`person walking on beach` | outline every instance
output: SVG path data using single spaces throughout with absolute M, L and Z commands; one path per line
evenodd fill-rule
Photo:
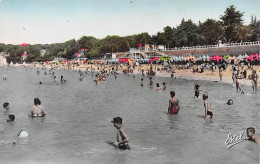
M 205 93 L 204 92 L 203 96 L 205 111 L 205 119 L 208 119 L 213 117 L 212 108 L 211 104 L 208 99 L 208 95 Z
M 259 144 L 260 144 L 259 136 L 258 138 L 255 134 L 255 129 L 253 127 L 249 127 L 249 129 L 248 127 L 246 131 L 247 133 L 248 138 L 249 136 L 248 140 L 251 141 L 255 142 Z
M 170 92 L 171 99 L 169 101 L 168 114 L 173 115 L 174 114 L 178 114 L 180 108 L 179 105 L 179 100 L 175 98 L 175 92 L 173 91 Z
M 253 69 L 252 74 L 253 72 L 252 77 L 252 84 L 253 92 L 254 90 L 257 91 L 258 78 L 258 74 L 257 76 L 255 69 L 254 71 Z
M 116 117 L 110 122 L 114 124 L 114 126 L 117 130 L 117 142 L 115 142 L 112 144 L 118 148 L 118 149 L 125 150 L 130 150 L 130 147 L 128 143 L 129 143 L 129 139 L 127 135 L 123 125 L 122 124 L 122 118 L 120 117 Z
M 40 102 L 39 98 L 35 98 L 34 101 L 34 106 L 32 108 L 29 112 L 28 116 L 31 117 L 43 117 L 47 114 L 45 114 L 45 110 L 43 106 L 41 106 L 41 100 Z

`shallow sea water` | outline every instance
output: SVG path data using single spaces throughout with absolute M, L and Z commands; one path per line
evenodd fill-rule
M 154 163 L 209 164 L 258 163 L 259 153 L 257 144 L 249 141 L 244 141 L 228 149 L 225 144 L 228 134 L 244 132 L 244 137 L 246 137 L 245 129 L 249 127 L 256 127 L 256 135 L 260 136 L 260 109 L 259 92 L 254 93 L 249 86 L 242 86 L 243 95 L 236 91 L 232 85 L 215 82 L 197 81 L 201 88 L 208 91 L 209 100 L 212 104 L 214 117 L 211 121 L 204 120 L 204 108 L 202 98 L 194 98 L 194 92 L 193 88 L 196 81 L 191 81 L 180 79 L 173 79 L 165 77 L 153 77 L 154 83 L 160 83 L 166 82 L 167 87 L 166 91 L 157 91 L 155 85 L 151 88 L 147 85 L 149 81 L 148 77 L 144 77 L 145 86 L 141 87 L 140 83 L 141 75 L 119 75 L 116 80 L 112 75 L 108 76 L 106 81 L 97 85 L 93 82 L 94 76 L 89 75 L 82 81 L 78 81 L 79 73 L 69 70 L 55 70 L 57 82 L 53 82 L 51 74 L 43 75 L 44 71 L 40 69 L 40 75 L 36 75 L 36 69 L 14 68 L 0 68 L 0 77 L 7 74 L 7 81 L 0 80 L 0 104 L 6 101 L 10 103 L 10 108 L 7 113 L 1 105 L 0 116 L 0 163 L 23 163 L 27 164 L 34 163 L 61 163 L 65 164 L 76 163 L 115 164 Z M 116 141 L 116 129 L 110 121 L 117 116 L 122 117 L 125 128 L 130 140 L 131 151 L 120 151 L 104 142 L 109 141 Z M 39 97 L 47 113 L 46 118 L 31 118 L 27 116 L 33 104 L 34 97 Z M 176 96 L 180 101 L 181 110 L 178 115 L 170 116 L 166 114 L 171 90 L 176 91 Z M 29 137 L 25 139 L 20 139 L 16 136 L 20 130 L 25 130 L 29 133 Z M 13 114 L 17 117 L 13 123 L 6 122 L 7 114 Z M 63 75 L 68 82 L 60 85 L 60 75 Z M 233 99 L 235 105 L 229 106 L 225 104 L 228 99 Z M 15 145 L 7 143 L 13 140 L 17 141 Z M 40 80 L 43 84 L 39 85 Z

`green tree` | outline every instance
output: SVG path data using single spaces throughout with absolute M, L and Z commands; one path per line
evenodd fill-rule
M 26 59 L 26 61 L 31 62 L 35 61 L 39 61 L 41 60 L 40 55 L 41 48 L 40 45 L 28 45 L 24 47 L 24 49 L 28 55 Z
M 244 25 L 240 27 L 237 31 L 237 39 L 241 41 L 248 42 L 246 41 L 251 41 L 252 36 L 252 32 L 250 26 L 249 26 Z
M 217 44 L 217 43 L 219 39 L 222 35 L 223 32 L 221 22 L 213 20 L 214 19 L 208 19 L 203 23 L 199 23 L 198 30 L 199 37 L 199 41 L 200 45 L 212 45 Z
M 21 48 L 17 50 L 14 49 L 10 51 L 9 56 L 6 57 L 8 63 L 10 63 L 12 60 L 13 63 L 17 63 L 21 61 L 22 58 L 21 57 L 24 53 L 24 49 Z
M 253 16 L 251 18 L 250 28 L 251 27 L 252 36 L 251 41 L 259 41 L 260 39 L 260 20 L 257 20 L 257 18 Z
M 65 55 L 64 57 L 68 59 L 70 59 L 74 58 L 74 54 L 78 52 L 79 51 L 79 47 L 75 39 L 71 39 L 73 40 L 70 40 L 66 42 L 65 43 L 66 47 L 64 53 L 65 51 Z
M 101 53 L 105 53 L 120 52 L 128 51 L 129 49 L 128 47 L 126 38 L 117 36 L 107 36 L 107 37 L 103 39 L 101 45 L 102 43 Z
M 164 29 L 164 34 L 165 40 L 167 44 L 168 48 L 170 48 L 170 46 L 173 46 L 173 41 L 175 29 L 170 27 L 171 26 L 166 26 Z
M 242 18 L 244 13 L 239 12 L 241 11 L 236 11 L 236 7 L 235 9 L 234 5 L 232 5 L 225 9 L 224 15 L 221 15 L 220 19 L 223 21 L 224 31 L 224 36 L 225 36 L 227 41 L 229 42 L 233 41 L 237 41 L 236 34 L 237 34 L 237 30 L 242 26 L 243 22 Z
M 156 45 L 166 45 L 167 43 L 166 36 L 165 38 L 165 33 L 163 32 L 158 32 L 156 36 L 154 37 L 153 38 L 154 42 L 155 40 Z
M 194 46 L 198 44 L 198 35 L 197 31 L 198 29 L 197 25 L 190 20 L 190 19 L 186 21 L 183 19 L 181 23 L 176 29 L 175 36 L 174 34 L 174 39 L 176 43 L 176 46 L 180 47 L 185 46 Z

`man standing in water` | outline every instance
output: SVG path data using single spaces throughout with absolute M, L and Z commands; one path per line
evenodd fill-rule
M 203 96 L 205 111 L 205 119 L 208 119 L 213 117 L 212 108 L 211 104 L 208 100 L 208 96 L 205 92 L 203 95 Z
M 173 114 L 178 114 L 180 108 L 179 105 L 179 100 L 175 98 L 175 92 L 173 91 L 170 92 L 171 99 L 169 101 L 168 114 L 172 115 Z
M 116 117 L 111 121 L 114 125 L 115 128 L 116 126 L 117 132 L 117 142 L 114 142 L 113 145 L 122 150 L 130 150 L 130 146 L 128 144 L 129 140 L 124 128 L 124 126 L 122 124 L 122 118 L 120 117 Z

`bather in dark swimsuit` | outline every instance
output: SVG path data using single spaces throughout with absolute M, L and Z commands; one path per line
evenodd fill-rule
M 211 111 L 207 111 L 207 115 L 211 115 L 209 116 L 213 117 L 213 113 Z

